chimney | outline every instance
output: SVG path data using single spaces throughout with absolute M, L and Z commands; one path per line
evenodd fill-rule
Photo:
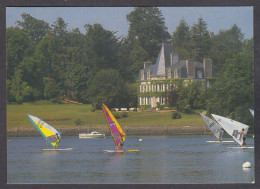
M 195 78 L 195 63 L 191 60 L 186 60 L 187 77 L 189 78 Z
M 179 62 L 179 57 L 177 53 L 173 52 L 171 53 L 170 54 L 170 65 L 173 66 L 171 65 L 175 64 Z
M 145 62 L 144 63 L 144 68 L 146 68 L 153 63 L 149 60 Z
M 203 62 L 204 76 L 205 78 L 210 77 L 212 77 L 212 59 L 204 59 Z

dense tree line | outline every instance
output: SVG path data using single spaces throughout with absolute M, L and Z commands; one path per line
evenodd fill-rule
M 187 86 L 180 85 L 178 89 L 167 94 L 170 98 L 168 103 L 180 111 L 188 113 L 196 109 L 207 109 L 209 113 L 217 113 L 236 118 L 241 121 L 249 122 L 247 114 L 248 108 L 253 108 L 253 39 L 245 40 L 240 29 L 235 24 L 229 29 L 221 30 L 216 34 L 208 31 L 206 22 L 201 18 L 190 27 L 183 18 L 174 32 L 170 35 L 164 21 L 164 17 L 158 8 L 150 7 L 138 7 L 128 14 L 129 29 L 127 37 L 116 37 L 116 31 L 109 31 L 99 24 L 85 25 L 85 33 L 81 33 L 78 28 L 67 30 L 68 25 L 61 17 L 51 24 L 37 19 L 26 13 L 21 14 L 22 20 L 17 21 L 17 26 L 7 28 L 7 92 L 8 102 L 20 103 L 33 100 L 46 99 L 59 102 L 60 97 L 65 95 L 69 98 L 77 100 L 81 102 L 93 104 L 98 109 L 103 101 L 111 107 L 137 107 L 137 91 L 136 82 L 139 71 L 143 66 L 143 62 L 147 60 L 155 61 L 162 42 L 172 42 L 181 59 L 193 59 L 201 61 L 205 58 L 212 58 L 216 77 L 211 80 L 211 87 L 202 82 L 194 82 Z

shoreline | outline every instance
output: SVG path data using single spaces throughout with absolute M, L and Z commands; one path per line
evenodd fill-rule
M 182 135 L 205 135 L 212 134 L 210 130 L 204 125 L 199 125 L 201 126 L 123 126 L 123 128 L 122 128 L 127 135 Z M 105 126 L 78 126 L 73 128 L 69 127 L 57 127 L 58 130 L 62 132 L 62 136 L 78 136 L 80 132 L 81 133 L 88 133 L 92 131 L 97 131 L 107 135 L 111 135 L 107 127 Z M 14 127 L 10 128 L 7 128 L 7 137 L 27 137 L 40 136 L 40 134 L 36 128 L 34 127 Z

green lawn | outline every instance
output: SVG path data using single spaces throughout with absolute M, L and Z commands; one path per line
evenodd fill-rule
M 15 127 L 32 127 L 31 123 L 28 117 L 27 118 L 27 113 L 38 117 L 53 126 L 62 126 L 67 127 L 75 125 L 74 121 L 78 119 L 82 120 L 82 125 L 93 126 L 101 126 L 106 125 L 106 121 L 104 116 L 103 111 L 91 112 L 91 105 L 87 104 L 80 105 L 72 104 L 52 104 L 47 101 L 37 101 L 39 102 L 25 103 L 21 105 L 11 104 L 7 104 L 7 124 L 8 128 Z M 182 119 L 175 119 L 175 120 L 171 118 L 171 112 L 128 112 L 128 117 L 118 119 L 118 121 L 121 125 L 130 126 L 156 126 L 161 125 L 176 126 L 187 125 L 191 126 L 204 125 L 204 123 L 199 114 L 182 114 Z

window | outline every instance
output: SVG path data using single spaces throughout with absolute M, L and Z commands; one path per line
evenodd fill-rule
M 144 72 L 145 71 L 141 70 L 141 80 L 144 80 Z
M 202 78 L 202 72 L 200 71 L 197 72 L 197 77 L 200 78 Z
M 168 78 L 171 78 L 171 69 L 169 67 L 168 72 Z
M 177 67 L 174 71 L 174 78 L 178 78 L 178 72 Z
M 148 70 L 147 73 L 147 80 L 150 80 L 150 70 Z

